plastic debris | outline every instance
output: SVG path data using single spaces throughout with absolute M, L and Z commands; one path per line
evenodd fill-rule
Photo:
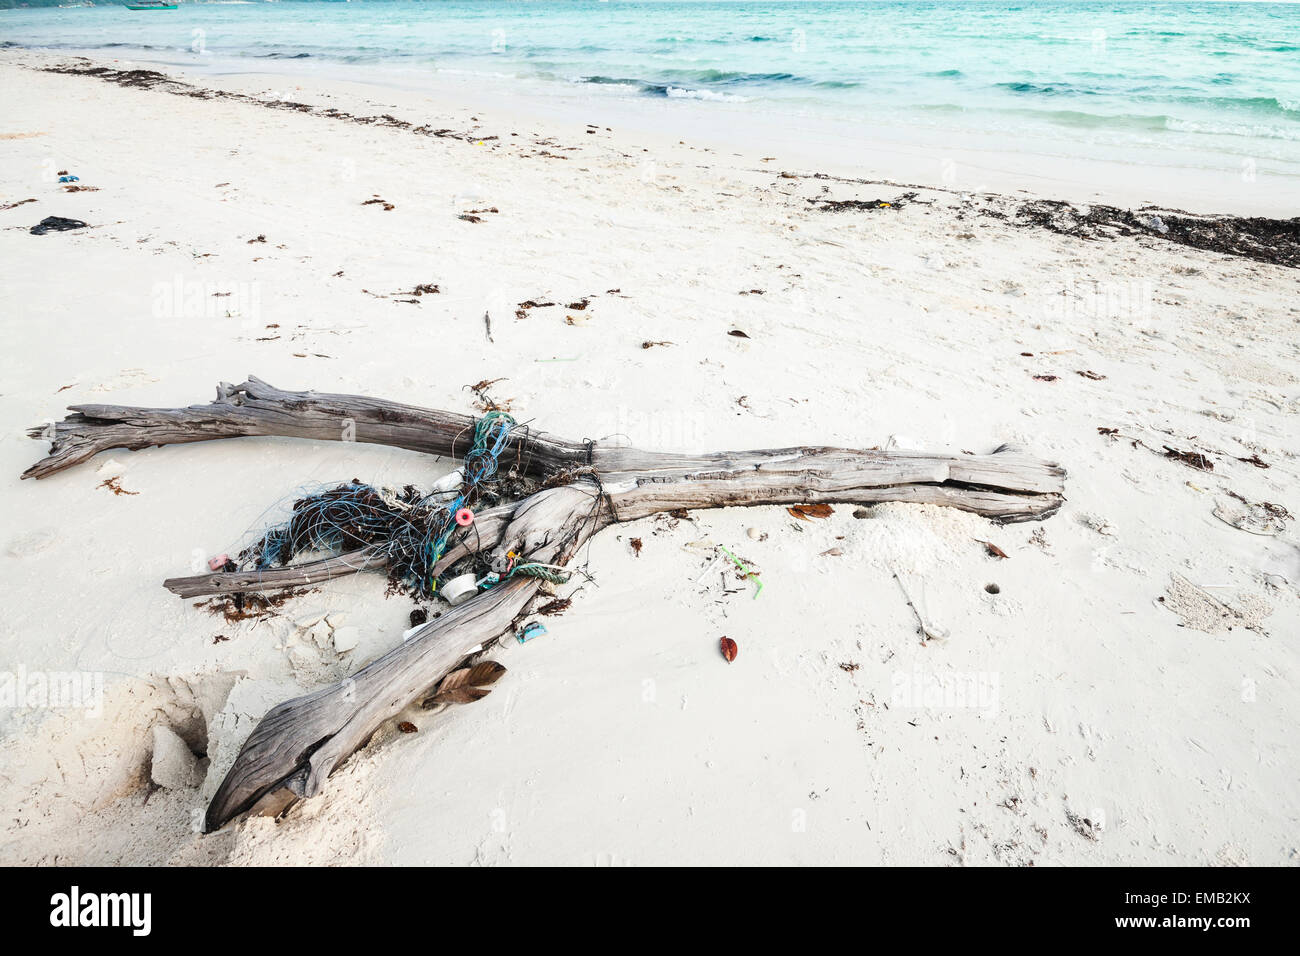
M 475 596 L 478 590 L 478 583 L 474 574 L 468 573 L 453 578 L 441 587 L 441 596 L 454 607 L 461 605 Z
M 1277 536 L 1286 530 L 1286 521 L 1291 517 L 1284 507 L 1267 503 L 1244 502 L 1240 504 L 1229 501 L 1221 500 L 1216 502 L 1213 512 L 1214 517 L 1237 529 L 1260 536 Z
M 1162 234 L 1168 233 L 1169 229 L 1163 222 L 1159 216 L 1152 216 L 1148 219 L 1143 221 L 1143 225 Z
M 763 587 L 763 583 L 755 573 L 743 562 L 724 546 L 718 545 L 719 549 L 723 551 L 741 571 L 747 578 L 754 581 L 757 586 L 754 596 L 754 600 L 761 594 Z
M 547 628 L 539 622 L 531 622 L 519 631 L 517 635 L 517 639 L 519 643 L 524 643 L 534 638 L 547 634 Z
M 29 230 L 31 235 L 43 235 L 51 231 L 60 232 L 89 227 L 87 222 L 56 216 L 51 216 L 46 218 Z
M 434 494 L 452 492 L 459 490 L 464 479 L 463 469 L 458 468 L 433 484 L 430 492 Z

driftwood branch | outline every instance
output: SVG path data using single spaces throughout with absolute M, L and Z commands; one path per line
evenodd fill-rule
M 458 456 L 470 447 L 474 417 L 359 396 L 279 390 L 252 375 L 238 386 L 221 383 L 213 403 L 177 409 L 161 409 L 106 405 L 77 405 L 63 422 L 29 429 L 29 436 L 51 440 L 51 454 L 24 471 L 23 478 L 43 478 L 82 462 L 102 451 L 117 448 L 135 449 L 224 438 L 270 436 L 380 444 L 442 456 Z M 543 474 L 586 463 L 589 449 L 585 444 L 562 441 L 539 432 L 519 432 L 502 457 L 520 455 L 527 445 L 526 473 Z
M 494 588 L 427 624 L 400 645 L 341 682 L 274 707 L 254 729 L 206 811 L 206 829 L 213 830 L 245 811 L 280 813 L 298 798 L 315 796 L 334 769 L 364 745 L 382 724 L 418 699 L 469 654 L 491 643 L 508 630 L 539 590 L 541 581 L 524 577 Z M 496 549 L 498 555 L 519 548 L 537 562 L 564 564 L 599 526 L 599 496 L 593 484 L 582 483 L 539 492 L 519 504 Z
M 564 565 L 590 536 L 609 524 L 682 509 L 822 502 L 866 504 L 891 501 L 943 504 L 1004 521 L 1040 520 L 1054 514 L 1063 502 L 1064 469 L 1006 445 L 987 455 L 955 455 L 816 447 L 802 447 L 692 455 L 574 442 L 529 429 L 517 429 L 502 456 L 519 473 L 556 485 L 515 503 L 486 510 L 475 518 L 473 541 L 459 534 L 434 570 L 436 575 L 477 550 L 499 563 L 510 550 L 533 562 Z M 279 813 L 298 799 L 318 794 L 328 776 L 385 722 L 433 686 L 461 660 L 504 635 L 537 594 L 539 581 L 526 578 L 507 582 L 446 613 L 346 680 L 275 707 L 252 732 L 207 810 L 207 828 L 213 830 L 245 811 Z M 283 391 L 250 376 L 241 386 L 220 385 L 215 402 L 176 410 L 99 405 L 75 406 L 65 421 L 29 432 L 52 440 L 51 452 L 22 476 L 44 478 L 110 448 L 137 448 L 234 437 L 277 436 L 370 442 L 456 458 L 470 447 L 475 418 L 367 397 Z M 167 580 L 164 585 L 181 596 L 292 588 L 387 565 L 381 549 L 374 547 L 298 566 L 257 572 L 221 572 Z

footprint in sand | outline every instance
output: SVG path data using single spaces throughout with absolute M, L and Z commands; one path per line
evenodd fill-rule
M 11 539 L 7 547 L 7 552 L 10 556 L 20 558 L 29 557 L 47 550 L 59 538 L 56 530 L 45 528 L 25 533 Z
M 142 369 L 126 369 L 115 377 L 93 386 L 88 391 L 93 392 L 108 392 L 120 390 L 134 385 L 149 384 L 157 382 L 157 378 L 150 375 Z

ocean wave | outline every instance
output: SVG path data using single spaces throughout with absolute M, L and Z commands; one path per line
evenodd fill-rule
M 1087 87 L 1080 87 L 1065 83 L 1040 84 L 1024 81 L 1007 81 L 994 84 L 996 88 L 1006 89 L 1012 92 L 1054 96 L 1059 95 L 1097 95 L 1098 91 Z
M 1195 89 L 1187 85 L 1178 86 L 1167 82 L 1155 85 L 1127 85 L 1110 89 L 1100 89 L 1063 82 L 1006 81 L 994 84 L 994 88 L 1003 89 L 1015 93 L 1046 97 L 1107 95 L 1152 104 L 1170 104 L 1199 107 L 1212 112 L 1238 113 L 1245 111 L 1262 114 L 1273 114 L 1290 118 L 1300 118 L 1300 100 L 1271 96 L 1214 96 L 1191 92 L 1179 92 Z
M 748 97 L 720 91 L 685 87 L 668 84 L 658 84 L 632 80 L 602 77 L 583 77 L 576 82 L 633 88 L 641 95 L 677 99 L 691 99 L 705 101 L 744 103 L 749 101 Z
M 671 86 L 665 86 L 663 95 L 672 98 L 735 102 L 748 102 L 748 98 L 739 95 L 710 90 L 690 89 Z
M 748 73 L 708 69 L 704 70 L 667 70 L 654 79 L 599 75 L 589 75 L 576 78 L 573 82 L 595 85 L 636 87 L 641 92 L 649 95 L 740 102 L 746 102 L 750 98 L 724 89 L 711 89 L 711 87 L 724 87 L 729 89 L 758 84 L 803 84 L 829 89 L 850 88 L 858 85 L 857 81 L 835 80 L 815 81 L 788 73 Z
M 638 86 L 645 85 L 644 81 L 632 78 L 611 77 L 600 75 L 578 77 L 576 82 L 598 85 L 615 85 Z
M 1170 118 L 1166 126 L 1170 131 L 1241 137 L 1256 139 L 1277 139 L 1287 141 L 1300 141 L 1300 128 L 1289 128 L 1260 124 L 1239 124 L 1210 121 L 1193 121 Z
M 1243 112 L 1255 113 L 1264 116 L 1275 116 L 1293 119 L 1300 119 L 1300 100 L 1295 100 L 1270 96 L 1243 97 L 1190 95 L 1176 96 L 1156 95 L 1148 98 L 1154 101 L 1166 101 L 1188 106 L 1200 107 L 1213 112 L 1236 114 Z
M 1130 132 L 1149 136 L 1171 132 L 1293 141 L 1300 141 L 1300 125 L 1292 128 L 1263 123 L 1239 123 L 1211 120 L 1189 120 L 1161 113 L 1095 113 L 1079 110 L 1019 108 L 997 108 L 985 110 L 954 103 L 931 103 L 916 107 L 920 112 L 950 114 L 985 114 L 1011 117 L 1021 121 L 1033 121 L 1077 130 Z
M 712 69 L 700 70 L 665 70 L 662 75 L 667 79 L 694 83 L 714 85 L 741 85 L 763 83 L 780 83 L 801 84 L 813 82 L 807 78 L 786 72 L 758 73 Z

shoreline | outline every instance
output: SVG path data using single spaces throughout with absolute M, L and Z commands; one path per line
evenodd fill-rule
M 1150 165 L 1059 153 L 1059 145 L 1046 141 L 1022 155 L 1026 143 L 941 129 L 839 126 L 823 116 L 763 112 L 738 104 L 684 100 L 628 99 L 595 89 L 530 93 L 517 79 L 447 73 L 427 74 L 289 59 L 254 65 L 233 57 L 188 64 L 174 56 L 111 57 L 98 50 L 41 51 L 18 48 L 0 54 L 35 56 L 42 62 L 81 58 L 106 66 L 154 69 L 200 86 L 242 91 L 301 92 L 327 97 L 334 88 L 371 100 L 388 99 L 393 108 L 450 113 L 466 109 L 515 127 L 542 122 L 553 132 L 581 128 L 588 123 L 615 128 L 623 140 L 634 138 L 658 149 L 684 141 L 719 156 L 742 157 L 757 165 L 764 157 L 841 177 L 904 183 L 974 194 L 993 193 L 1125 206 L 1187 209 L 1204 216 L 1300 217 L 1300 179 L 1273 174 L 1267 168 L 1233 171 L 1175 164 Z
M 13 346 L 0 360 L 4 620 L 0 674 L 100 674 L 98 712 L 0 705 L 0 861 L 165 864 L 863 863 L 949 865 L 1293 864 L 1300 813 L 1292 677 L 1300 667 L 1300 546 L 1292 499 L 1300 481 L 1299 270 L 1184 244 L 1070 203 L 853 181 L 602 126 L 525 121 L 342 84 L 300 83 L 269 106 L 262 77 L 176 87 L 146 72 L 126 84 L 19 67 L 5 50 L 0 72 L 12 101 L 2 132 L 14 159 L 0 172 L 0 327 Z M 342 680 L 401 643 L 413 602 L 388 596 L 382 575 L 352 574 L 235 621 L 166 592 L 160 583 L 238 549 L 310 487 L 350 480 L 427 488 L 455 463 L 363 443 L 249 438 L 102 454 L 47 480 L 18 478 L 47 449 L 25 431 L 80 403 L 183 407 L 251 374 L 282 388 L 364 395 L 476 415 L 498 402 L 536 430 L 656 450 L 873 446 L 980 455 L 1011 442 L 1067 469 L 1065 505 L 1044 522 L 1004 526 L 951 507 L 881 504 L 801 520 L 782 507 L 730 508 L 644 519 L 602 531 L 582 557 L 594 579 L 560 588 L 573 606 L 545 619 L 548 635 L 491 652 L 509 670 L 488 698 L 441 714 L 402 713 L 417 732 L 386 728 L 285 819 L 245 819 L 206 837 L 191 828 L 253 726 L 274 704 Z M 197 762 L 195 779 L 154 783 L 154 727 L 178 736 Z M 763 576 L 762 596 L 713 567 L 723 547 Z M 52 214 L 88 227 L 35 236 L 30 228 Z M 948 638 L 920 640 L 911 601 Z M 717 654 L 724 634 L 741 648 L 730 665 Z
M 1001 205 L 1001 209 L 983 209 L 980 214 L 1002 217 L 1012 216 L 1019 225 L 1030 224 L 1063 234 L 1105 240 L 1142 235 L 1270 263 L 1300 268 L 1300 216 L 1290 220 L 1266 217 L 1192 212 L 1177 207 L 1147 203 L 1128 210 L 1094 201 L 1083 202 L 1033 196 L 1026 189 L 1015 190 L 1026 198 L 988 191 L 971 193 L 955 186 L 834 175 L 823 172 L 793 172 L 773 165 L 764 169 L 747 168 L 746 173 L 776 173 L 781 179 L 835 181 L 844 184 L 923 190 Z M 131 66 L 110 67 L 79 56 L 73 62 L 46 63 L 34 68 L 47 72 L 86 77 L 125 87 L 154 90 L 197 99 L 229 98 L 275 110 L 288 110 L 342 121 L 409 131 L 422 135 L 463 140 L 481 146 L 491 142 L 493 150 L 503 143 L 500 134 L 480 132 L 478 124 L 501 123 L 495 116 L 485 121 L 472 115 L 473 130 L 434 129 L 384 112 L 381 116 L 348 113 L 322 103 L 335 95 L 319 89 L 305 94 L 301 86 L 267 96 L 248 92 L 250 81 L 261 77 L 241 74 L 238 83 L 204 87 L 186 78 Z M 828 210 L 857 208 L 864 200 L 807 200 Z M 553 128 L 537 144 L 554 144 L 564 133 Z M 582 132 L 591 135 L 601 132 L 599 124 L 586 123 Z M 654 175 L 654 163 L 643 164 L 643 178 Z M 559 159 L 568 158 L 543 148 L 538 155 Z M 658 150 L 672 146 L 661 136 L 655 144 Z M 414 108 L 414 103 L 388 106 L 389 109 Z M 487 112 L 462 106 L 460 112 Z M 703 152 L 714 155 L 716 149 L 705 146 Z M 763 157 L 762 162 L 775 162 L 778 157 Z M 303 102 L 315 93 L 316 103 Z M 688 146 L 683 139 L 675 145 Z

